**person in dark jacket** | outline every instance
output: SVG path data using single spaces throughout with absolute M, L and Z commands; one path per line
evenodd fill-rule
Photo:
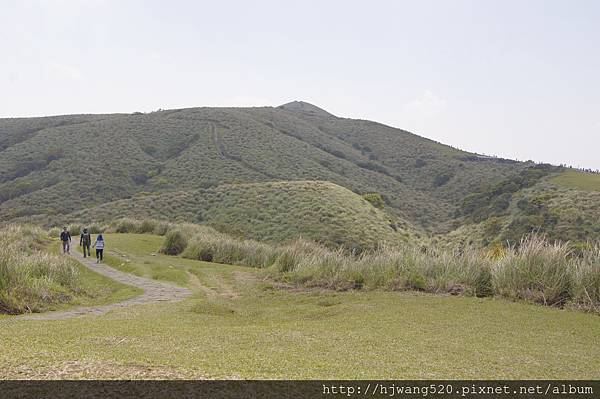
M 84 258 L 88 257 L 86 256 L 91 256 L 90 249 L 92 238 L 90 234 L 87 229 L 88 228 L 84 228 L 82 233 L 80 237 L 80 245 L 81 247 L 82 245 Z
M 70 249 L 71 237 L 70 233 L 67 228 L 68 227 L 64 227 L 62 233 L 61 231 L 60 238 L 62 243 L 63 253 L 71 254 L 70 253 Z

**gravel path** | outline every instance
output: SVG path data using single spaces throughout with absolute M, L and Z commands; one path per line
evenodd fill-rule
M 95 258 L 84 258 L 74 247 L 71 256 L 88 268 L 100 274 L 122 283 L 140 288 L 145 291 L 142 295 L 117 303 L 99 306 L 90 306 L 80 307 L 64 311 L 54 311 L 36 314 L 29 314 L 15 317 L 16 319 L 39 320 L 52 320 L 63 319 L 91 314 L 99 315 L 104 314 L 114 309 L 136 305 L 163 302 L 173 302 L 180 301 L 191 295 L 191 291 L 186 288 L 176 286 L 171 284 L 137 276 L 119 271 L 101 263 L 97 264 Z

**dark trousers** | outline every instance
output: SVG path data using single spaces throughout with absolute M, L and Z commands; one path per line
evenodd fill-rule
M 103 249 L 96 249 L 96 258 L 100 260 L 103 260 Z
M 87 256 L 92 256 L 91 255 L 90 248 L 90 244 L 85 242 L 82 244 L 83 250 L 84 259 Z M 86 249 L 87 251 L 87 255 L 86 254 Z

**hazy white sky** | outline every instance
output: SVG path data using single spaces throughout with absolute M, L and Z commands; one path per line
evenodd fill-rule
M 0 117 L 85 113 L 126 112 L 200 106 L 237 106 L 278 105 L 296 99 L 310 102 L 340 116 L 376 120 L 467 150 L 513 158 L 600 168 L 600 0 L 550 0 L 326 1 L 173 1 L 98 0 L 64 1 L 0 0 Z

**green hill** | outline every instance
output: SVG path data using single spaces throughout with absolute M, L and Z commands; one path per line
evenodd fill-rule
M 195 108 L 128 114 L 58 116 L 54 117 L 0 119 L 0 221 L 29 220 L 44 222 L 63 220 L 65 215 L 111 202 L 136 198 L 131 203 L 139 201 L 142 192 L 178 197 L 183 192 L 213 189 L 225 185 L 295 181 L 328 181 L 360 195 L 374 192 L 383 198 L 385 219 L 402 220 L 404 228 L 435 235 L 460 236 L 464 232 L 487 226 L 488 236 L 470 237 L 486 243 L 516 237 L 523 232 L 542 229 L 561 239 L 572 239 L 582 217 L 587 227 L 576 235 L 578 240 L 596 237 L 597 219 L 585 219 L 595 216 L 597 175 L 581 174 L 556 167 L 541 173 L 533 163 L 519 162 L 464 152 L 405 131 L 374 122 L 339 117 L 308 103 L 297 101 L 277 107 L 234 108 Z M 523 199 L 532 195 L 547 208 L 549 213 L 534 215 Z M 243 209 L 249 214 L 262 211 L 256 202 Z M 196 215 L 198 207 L 192 204 L 179 213 Z M 281 236 L 280 232 L 264 235 L 268 240 Z M 566 205 L 586 200 L 583 208 Z M 262 231 L 276 230 L 265 226 Z
M 140 192 L 159 192 L 189 190 L 231 183 L 308 180 L 330 181 L 360 194 L 371 192 L 380 193 L 386 201 L 388 211 L 428 230 L 445 230 L 460 199 L 487 182 L 500 180 L 524 168 L 523 164 L 469 154 L 398 129 L 367 121 L 339 118 L 306 103 L 292 103 L 281 107 L 243 108 L 197 108 L 156 112 L 147 114 L 129 114 L 12 119 L 0 119 L 0 131 L 5 138 L 0 155 L 0 220 L 66 213 L 65 201 L 81 208 L 130 197 Z
M 281 242 L 301 236 L 333 246 L 343 245 L 352 248 L 374 248 L 378 242 L 398 242 L 408 237 L 408 228 L 406 223 L 385 213 L 360 196 L 344 188 L 329 182 L 300 181 L 296 182 L 284 182 L 224 185 L 213 188 L 157 194 L 140 194 L 130 199 L 115 201 L 69 215 L 67 219 L 77 221 L 110 221 L 120 217 L 149 218 L 159 218 L 164 220 L 208 224 L 219 230 L 244 237 L 266 241 Z

